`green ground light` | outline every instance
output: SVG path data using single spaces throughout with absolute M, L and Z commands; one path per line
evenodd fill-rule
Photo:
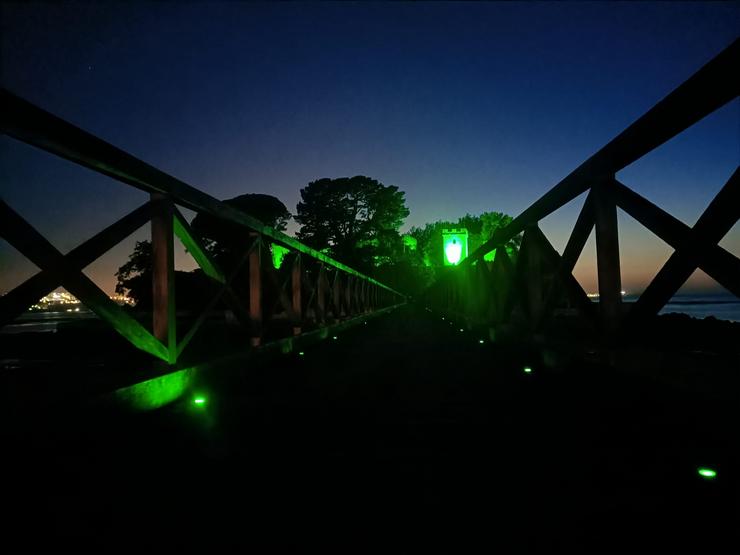
M 712 469 L 702 467 L 697 470 L 698 474 L 704 478 L 707 479 L 713 479 L 717 476 L 717 472 Z
M 526 373 L 530 373 L 532 372 L 532 368 L 528 366 L 525 366 L 523 369 L 524 372 Z
M 303 351 L 299 351 L 298 354 L 300 356 L 304 356 L 305 353 Z
M 193 403 L 198 406 L 204 406 L 206 403 L 206 398 L 202 396 L 198 396 L 193 399 Z

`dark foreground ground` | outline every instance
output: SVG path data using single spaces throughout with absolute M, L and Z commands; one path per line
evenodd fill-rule
M 3 422 L 3 550 L 147 551 L 160 550 L 287 552 L 423 552 L 602 551 L 737 552 L 740 545 L 738 404 L 732 398 L 687 392 L 595 365 L 574 362 L 560 368 L 544 366 L 540 353 L 523 348 L 496 346 L 420 309 L 405 308 L 296 354 L 245 366 L 242 372 L 220 373 L 202 388 L 208 403 L 197 407 L 189 395 L 174 405 L 143 415 L 65 405 L 52 411 L 29 406 L 23 418 Z M 707 481 L 696 474 L 700 465 L 717 469 L 718 477 Z

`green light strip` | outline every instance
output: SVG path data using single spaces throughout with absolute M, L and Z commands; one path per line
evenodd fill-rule
M 184 394 L 191 382 L 195 368 L 187 368 L 160 376 L 118 389 L 114 393 L 114 398 L 137 411 L 146 411 L 159 408 L 176 400 Z
M 179 210 L 175 208 L 173 220 L 173 232 L 177 236 L 196 262 L 206 275 L 221 283 L 225 283 L 225 278 L 223 274 L 212 261 L 201 243 L 195 236 Z

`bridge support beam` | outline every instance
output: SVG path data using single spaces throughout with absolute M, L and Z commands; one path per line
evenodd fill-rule
M 300 335 L 302 332 L 301 323 L 303 319 L 302 307 L 301 266 L 301 255 L 297 253 L 294 259 L 291 272 L 292 288 L 292 308 L 296 322 L 293 327 L 293 335 Z
M 599 296 L 599 305 L 605 331 L 614 331 L 618 327 L 622 312 L 621 283 L 617 216 L 616 205 L 613 192 L 614 178 L 610 176 L 596 184 L 592 190 L 596 240 Z
M 172 201 L 163 194 L 153 193 L 151 197 L 153 209 L 151 222 L 152 260 L 153 311 L 152 315 L 154 336 L 164 344 L 168 353 L 168 362 L 173 365 L 176 361 L 177 354 L 175 287 L 174 250 L 173 222 L 174 214 L 174 207 Z
M 249 233 L 253 239 L 253 243 L 250 248 L 249 259 L 249 313 L 251 325 L 251 345 L 256 348 L 261 344 L 262 328 L 262 292 L 261 259 L 262 242 L 258 233 Z

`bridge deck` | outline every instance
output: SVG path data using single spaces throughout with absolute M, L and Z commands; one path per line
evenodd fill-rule
M 705 552 L 737 540 L 738 452 L 733 431 L 738 408 L 599 367 L 573 364 L 559 371 L 543 367 L 536 352 L 490 344 L 420 309 L 407 307 L 306 350 L 252 368 L 242 375 L 222 374 L 210 384 L 206 404 L 197 408 L 188 399 L 155 412 L 133 415 L 99 411 L 50 415 L 35 410 L 5 438 L 6 484 L 5 505 L 13 510 L 5 522 L 10 540 L 28 548 L 46 546 L 103 549 L 162 547 L 211 550 L 259 546 L 280 552 L 291 546 L 350 552 L 467 551 L 473 545 L 512 549 L 695 549 Z M 703 480 L 695 472 L 702 464 L 720 470 L 716 480 Z

